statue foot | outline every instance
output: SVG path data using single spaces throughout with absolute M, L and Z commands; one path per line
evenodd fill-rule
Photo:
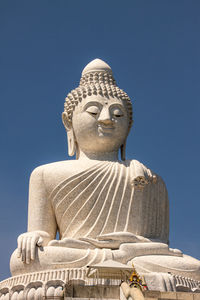
M 180 257 L 165 255 L 147 255 L 149 256 L 144 256 L 136 257 L 129 262 L 130 263 L 128 264 L 133 263 L 136 269 L 139 273 L 147 273 L 151 272 L 164 273 L 169 273 L 174 275 L 178 275 L 200 281 L 200 261 L 187 255 L 184 255 Z

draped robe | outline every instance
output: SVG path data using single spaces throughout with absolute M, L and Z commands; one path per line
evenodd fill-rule
M 51 193 L 50 198 L 53 206 L 60 235 L 60 239 L 68 238 L 79 239 L 84 237 L 96 239 L 99 236 L 111 233 L 130 233 L 151 239 L 154 239 L 166 243 L 168 242 L 169 220 L 168 198 L 166 188 L 164 183 L 160 177 L 156 175 L 156 182 L 152 181 L 149 175 L 149 170 L 143 165 L 137 161 L 115 162 L 105 161 L 102 161 L 89 168 L 60 182 Z M 138 176 L 146 178 L 146 183 L 143 188 L 137 188 L 133 183 Z
M 11 257 L 11 270 L 13 275 L 41 270 L 68 268 L 82 268 L 89 265 L 94 265 L 110 259 L 123 263 L 133 264 L 140 273 L 159 272 L 163 273 L 171 272 L 175 274 L 200 280 L 200 262 L 194 258 L 184 255 L 179 250 L 168 248 L 169 215 L 168 198 L 165 185 L 161 178 L 153 173 L 142 164 L 135 160 L 133 161 L 117 162 L 101 161 L 70 177 L 64 179 L 55 186 L 49 196 L 55 216 L 61 240 L 51 240 L 48 245 L 41 249 L 37 246 L 35 260 L 30 264 L 24 264 L 17 256 L 16 250 Z M 110 239 L 105 240 L 106 234 Z M 113 240 L 117 241 L 117 244 L 113 244 Z M 139 238 L 134 240 L 135 236 Z

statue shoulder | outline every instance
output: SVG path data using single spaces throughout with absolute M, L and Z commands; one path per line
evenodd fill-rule
M 137 160 L 129 160 L 131 161 L 127 161 L 130 167 L 131 179 L 135 187 L 143 187 L 147 184 L 152 183 L 157 184 L 155 183 L 165 186 L 165 184 L 162 178 L 157 174 L 150 169 L 142 163 Z
M 38 175 L 42 173 L 54 172 L 59 171 L 63 169 L 68 169 L 72 167 L 73 164 L 74 166 L 74 160 L 65 160 L 67 161 L 62 161 L 54 162 L 42 165 L 41 165 L 37 167 L 32 171 L 31 176 Z
M 39 166 L 34 169 L 31 174 L 30 179 L 30 184 L 33 182 L 37 181 L 38 183 L 43 184 L 48 187 L 48 186 L 58 182 L 64 178 L 70 177 L 71 176 L 74 165 L 74 161 L 72 160 L 65 160 L 67 161 L 63 161 L 55 162 Z

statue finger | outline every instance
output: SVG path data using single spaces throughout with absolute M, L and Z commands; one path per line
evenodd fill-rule
M 26 241 L 26 263 L 29 264 L 30 263 L 31 251 L 31 237 L 28 237 Z
M 43 242 L 43 238 L 41 237 L 40 236 L 37 242 L 37 244 L 39 247 L 42 246 Z
M 59 246 L 59 245 L 61 241 L 55 240 L 51 240 L 48 244 L 48 246 Z
M 18 246 L 17 253 L 17 257 L 20 258 L 22 253 L 22 238 L 20 235 L 18 238 Z
M 121 243 L 120 241 L 116 240 L 109 239 L 111 240 L 100 241 L 100 243 L 101 243 L 99 247 L 104 248 L 118 249 Z
M 26 242 L 27 238 L 25 237 L 24 236 L 22 243 L 22 261 L 25 262 L 26 260 Z
M 120 242 L 116 240 L 103 240 L 101 241 L 93 239 L 87 238 L 81 238 L 81 240 L 86 241 L 90 243 L 99 248 L 107 248 L 118 249 L 120 244 Z
M 101 249 L 102 247 L 101 248 L 102 243 L 103 242 L 90 238 L 80 238 L 81 241 L 87 242 L 99 248 L 100 247 Z
M 110 233 L 112 234 L 106 234 L 97 236 L 97 238 L 99 241 L 103 241 L 110 240 L 114 238 L 115 238 L 114 234 Z
M 31 240 L 31 260 L 34 260 L 35 258 L 36 245 L 37 243 L 38 238 L 37 237 L 33 237 Z
M 127 232 L 117 232 L 113 233 L 105 234 L 97 236 L 97 239 L 100 241 L 105 240 L 103 241 L 110 240 L 124 242 L 126 241 L 131 242 L 136 242 L 138 240 L 138 236 L 137 236 L 134 234 Z

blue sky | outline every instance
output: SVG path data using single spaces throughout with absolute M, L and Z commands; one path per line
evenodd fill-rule
M 0 0 L 0 99 L 1 103 L 0 118 L 0 154 L 0 194 L 1 206 L 0 229 L 1 246 L 0 267 L 0 280 L 9 276 L 9 258 L 16 245 L 17 235 L 26 231 L 29 175 L 36 166 L 50 162 L 68 159 L 66 136 L 61 120 L 65 95 L 78 84 L 81 72 L 85 65 L 94 58 L 101 58 L 111 66 L 118 85 L 127 92 L 132 100 L 135 121 L 128 140 L 127 157 L 137 159 L 162 176 L 167 185 L 170 202 L 170 245 L 188 254 L 200 259 L 200 238 L 199 234 L 200 224 L 200 157 L 200 116 L 200 80 L 200 20 L 199 16 L 200 0 L 168 0 L 126 0 L 122 1 L 112 0 L 90 0 L 78 1 L 58 0 L 28 1 Z

